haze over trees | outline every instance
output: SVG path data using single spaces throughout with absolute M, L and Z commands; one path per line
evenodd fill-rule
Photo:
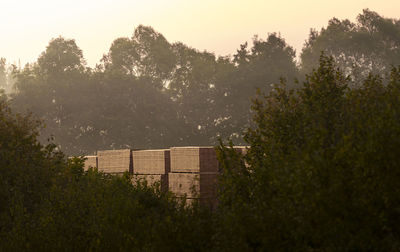
M 312 30 L 297 63 L 295 50 L 277 33 L 269 33 L 266 38 L 254 37 L 251 45 L 243 43 L 232 56 L 218 57 L 212 53 L 199 51 L 180 42 L 171 43 L 151 27 L 139 25 L 130 38 L 118 38 L 112 44 L 109 50 L 95 68 L 89 68 L 84 60 L 83 53 L 73 39 L 59 37 L 52 40 L 37 61 L 20 69 L 7 70 L 4 58 L 0 66 L 0 85 L 6 87 L 12 107 L 19 112 L 31 111 L 44 121 L 45 127 L 40 131 L 42 143 L 52 137 L 64 152 L 70 154 L 87 154 L 99 149 L 127 148 L 158 148 L 188 145 L 215 145 L 219 137 L 232 139 L 236 144 L 243 144 L 242 131 L 251 125 L 250 101 L 258 89 L 267 94 L 282 77 L 286 78 L 290 87 L 295 88 L 294 79 L 299 78 L 316 66 L 321 51 L 333 56 L 343 70 L 352 77 L 355 84 L 370 72 L 382 75 L 388 71 L 391 65 L 399 64 L 400 26 L 399 20 L 382 17 L 373 11 L 365 10 L 358 16 L 356 24 L 346 20 L 331 19 L 327 27 L 320 31 Z M 12 85 L 14 91 L 10 93 Z
M 360 87 L 350 88 L 351 80 L 335 65 L 333 57 L 321 55 L 319 67 L 306 76 L 301 88 L 289 89 L 284 80 L 267 95 L 260 94 L 253 104 L 253 126 L 247 129 L 244 139 L 249 148 L 244 156 L 221 143 L 217 150 L 221 166 L 217 208 L 211 211 L 198 205 L 186 206 L 171 194 L 162 192 L 159 184 L 149 187 L 145 182 L 133 185 L 128 173 L 121 177 L 103 174 L 93 169 L 83 172 L 83 160 L 79 158 L 67 159 L 53 144 L 42 145 L 37 140 L 40 123 L 28 116 L 14 115 L 4 101 L 0 102 L 0 200 L 0 249 L 6 251 L 27 251 L 86 250 L 181 251 L 193 250 L 197 251 L 322 250 L 373 250 L 396 251 L 400 249 L 399 210 L 400 194 L 398 183 L 400 174 L 398 169 L 400 145 L 400 67 L 392 68 L 387 81 L 376 75 L 370 75 L 362 81 Z
M 76 154 L 89 153 L 99 149 L 122 148 L 156 148 L 185 145 L 206 145 L 215 144 L 218 136 L 237 138 L 237 143 L 241 141 L 239 137 L 244 128 L 249 126 L 249 114 L 250 98 L 257 88 L 268 91 L 272 83 L 284 75 L 293 78 L 297 75 L 294 50 L 277 34 L 270 34 L 266 40 L 255 38 L 250 49 L 244 44 L 233 59 L 222 57 L 217 58 L 213 53 L 200 52 L 181 43 L 171 44 L 151 27 L 139 26 L 131 38 L 119 38 L 114 41 L 109 51 L 95 69 L 90 69 L 86 65 L 81 51 L 73 40 L 60 37 L 52 40 L 37 61 L 16 72 L 15 93 L 10 95 L 13 107 L 18 111 L 31 111 L 44 120 L 46 126 L 41 132 L 42 142 L 51 135 L 65 153 Z
M 365 9 L 357 18 L 357 22 L 353 23 L 347 19 L 341 20 L 334 18 L 330 20 L 327 27 L 323 28 L 319 31 L 312 29 L 301 54 L 301 67 L 305 73 L 316 67 L 321 51 L 324 51 L 328 55 L 332 55 L 339 65 L 347 74 L 351 74 L 354 78 L 366 77 L 370 72 L 381 75 L 389 72 L 392 65 L 396 65 L 400 64 L 400 19 L 384 18 L 375 12 Z
M 313 30 L 300 56 L 301 62 L 296 62 L 294 51 L 279 34 L 271 33 L 264 39 L 255 37 L 251 46 L 244 43 L 232 57 L 217 57 L 211 53 L 198 51 L 179 42 L 171 44 L 151 27 L 139 26 L 131 38 L 117 38 L 95 69 L 87 67 L 82 52 L 73 40 L 60 37 L 52 40 L 36 62 L 19 69 L 7 65 L 5 60 L 0 61 L 0 85 L 5 86 L 15 80 L 14 92 L 0 95 L 0 251 L 111 251 L 342 251 L 400 251 L 400 190 L 398 185 L 400 156 L 400 68 L 397 55 L 400 33 L 399 20 L 384 18 L 367 9 L 359 15 L 357 24 L 333 19 L 318 33 Z M 100 173 L 95 169 L 83 170 L 83 159 L 65 157 L 71 154 L 88 153 L 97 149 L 167 147 L 174 145 L 213 144 L 218 142 L 217 151 L 220 163 L 218 206 L 211 211 L 198 205 L 186 206 L 170 193 L 161 192 L 160 185 L 148 186 L 146 182 L 133 185 L 128 174 L 121 177 Z M 244 156 L 230 146 L 241 142 L 249 147 Z M 353 43 L 363 37 L 361 50 Z M 50 135 L 54 136 L 55 144 L 45 141 Z M 31 110 L 31 115 L 16 113 Z

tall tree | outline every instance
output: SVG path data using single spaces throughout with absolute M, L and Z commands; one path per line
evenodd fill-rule
M 17 111 L 22 112 L 30 111 L 34 113 L 45 122 L 46 127 L 41 131 L 42 135 L 41 141 L 44 141 L 52 135 L 57 138 L 57 142 L 61 144 L 66 143 L 62 139 L 66 139 L 76 135 L 80 128 L 79 112 L 82 108 L 79 103 L 86 98 L 81 95 L 87 92 L 83 91 L 87 86 L 90 71 L 88 73 L 85 63 L 82 52 L 76 44 L 74 40 L 67 39 L 60 37 L 51 40 L 45 51 L 41 54 L 36 63 L 26 65 L 24 69 L 17 70 L 14 75 L 16 80 L 15 85 L 16 93 L 12 95 L 12 105 Z M 71 142 L 71 139 L 65 141 Z
M 187 139 L 178 137 L 179 134 L 185 135 L 181 121 L 177 116 L 175 105 L 164 89 L 160 88 L 161 83 L 157 76 L 135 76 L 123 71 L 114 65 L 106 65 L 106 69 L 100 67 L 95 70 L 86 68 L 82 53 L 74 41 L 60 38 L 51 41 L 36 63 L 27 66 L 22 70 L 16 73 L 17 83 L 16 81 L 17 92 L 12 97 L 13 107 L 20 111 L 32 111 L 45 122 L 46 126 L 42 131 L 41 141 L 43 141 L 52 136 L 66 154 L 87 154 L 99 149 L 126 148 L 160 148 L 178 144 Z M 125 53 L 125 49 L 121 49 L 120 53 Z M 158 82 L 159 85 L 151 85 Z
M 247 43 L 243 44 L 234 56 L 233 62 L 236 70 L 232 72 L 228 71 L 228 75 L 225 75 L 225 80 L 220 80 L 226 83 L 219 86 L 219 106 L 222 111 L 219 121 L 220 132 L 224 136 L 230 136 L 240 140 L 240 135 L 243 130 L 250 125 L 250 109 L 251 99 L 256 93 L 257 89 L 263 92 L 268 93 L 272 88 L 274 83 L 279 83 L 280 78 L 285 77 L 292 81 L 297 75 L 297 71 L 295 57 L 295 50 L 285 42 L 285 40 L 276 33 L 271 33 L 265 41 L 254 36 L 252 48 L 248 49 Z
M 219 109 L 216 104 L 218 85 L 217 77 L 221 68 L 226 64 L 230 65 L 229 60 L 217 59 L 214 54 L 205 51 L 200 52 L 181 43 L 174 43 L 173 50 L 177 59 L 176 65 L 171 77 L 168 90 L 173 100 L 177 103 L 180 117 L 186 122 L 188 128 L 190 128 L 190 136 L 191 140 L 199 144 L 210 144 L 210 139 L 215 133 L 215 119 L 218 117 Z
M 359 88 L 349 89 L 350 80 L 335 64 L 333 59 L 322 55 L 319 67 L 307 76 L 303 86 L 296 90 L 288 90 L 284 82 L 269 94 L 258 98 L 253 104 L 255 125 L 246 132 L 245 140 L 250 147 L 243 159 L 234 149 L 221 146 L 219 153 L 222 171 L 220 191 L 220 234 L 225 242 L 221 247 L 242 250 L 317 250 L 326 251 L 349 250 L 398 250 L 400 238 L 399 220 L 400 192 L 397 184 L 400 174 L 398 167 L 400 144 L 400 121 L 398 115 L 400 111 L 400 68 L 393 68 L 386 83 L 378 76 L 369 75 Z
M 171 46 L 162 34 L 158 33 L 151 27 L 141 25 L 136 28 L 132 37 L 130 38 L 119 38 L 114 41 L 108 53 L 103 59 L 104 64 L 106 69 L 120 72 L 137 77 L 146 79 L 158 88 L 162 88 L 166 86 L 171 74 L 172 69 L 175 65 L 175 55 L 173 54 Z
M 328 55 L 332 55 L 338 63 L 341 68 L 348 74 L 352 74 L 353 78 L 365 77 L 371 72 L 382 75 L 390 70 L 391 65 L 395 65 L 400 64 L 400 19 L 395 19 L 382 17 L 377 13 L 364 8 L 362 15 L 358 15 L 356 24 L 348 20 L 340 20 L 336 18 L 331 19 L 326 28 L 322 28 L 321 31 L 311 30 L 308 40 L 306 42 L 301 54 L 301 67 L 304 72 L 308 72 L 318 65 L 318 58 L 322 50 Z

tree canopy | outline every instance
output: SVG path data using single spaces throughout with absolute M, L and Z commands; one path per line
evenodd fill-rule
M 254 38 L 253 45 L 249 50 L 244 44 L 233 57 L 218 57 L 207 51 L 201 52 L 182 43 L 178 42 L 171 44 L 162 35 L 150 27 L 140 25 L 135 30 L 131 38 L 118 38 L 112 44 L 108 53 L 103 57 L 102 62 L 93 69 L 86 66 L 82 51 L 73 40 L 60 37 L 51 40 L 45 50 L 35 63 L 29 64 L 22 69 L 14 68 L 15 92 L 10 95 L 11 106 L 18 112 L 30 111 L 44 121 L 45 126 L 41 131 L 40 141 L 45 142 L 49 138 L 53 139 L 63 151 L 69 154 L 87 154 L 99 149 L 126 148 L 163 148 L 171 146 L 194 145 L 212 145 L 216 143 L 218 136 L 235 137 L 237 143 L 241 143 L 241 133 L 250 123 L 250 98 L 258 87 L 268 92 L 273 82 L 284 76 L 293 79 L 297 73 L 294 50 L 276 33 L 269 34 L 266 40 Z
M 398 211 L 400 194 L 397 184 L 399 179 L 400 123 L 398 115 L 400 111 L 400 68 L 392 68 L 388 82 L 376 75 L 369 75 L 358 88 L 350 89 L 351 80 L 335 65 L 334 58 L 322 55 L 318 68 L 306 76 L 304 83 L 296 90 L 288 90 L 284 81 L 270 93 L 265 95 L 260 94 L 253 104 L 255 128 L 249 128 L 244 137 L 250 148 L 243 158 L 236 150 L 220 145 L 219 154 L 223 174 L 220 183 L 220 233 L 226 242 L 221 247 L 242 250 L 263 250 L 267 248 L 273 250 L 397 250 L 400 237 L 398 226 Z
M 54 144 L 42 145 L 37 140 L 39 122 L 28 116 L 13 114 L 5 102 L 0 102 L 0 251 L 107 251 L 112 250 L 137 251 L 208 250 L 211 245 L 208 241 L 211 234 L 206 226 L 209 212 L 191 207 L 187 207 L 181 202 L 174 199 L 170 193 L 162 193 L 159 185 L 149 186 L 145 181 L 133 185 L 128 173 L 121 177 L 103 174 L 92 168 L 83 172 L 84 159 L 77 157 L 67 159 L 65 155 L 57 150 Z
M 20 69 L 14 69 L 15 93 L 9 96 L 0 93 L 0 227 L 0 251 L 104 250 L 165 251 L 195 251 L 334 250 L 371 250 L 398 251 L 400 242 L 398 170 L 400 143 L 400 67 L 392 67 L 391 71 L 358 75 L 334 56 L 320 54 L 318 67 L 306 74 L 303 81 L 288 81 L 282 78 L 280 84 L 271 86 L 281 77 L 296 78 L 301 70 L 296 67 L 294 50 L 277 33 L 269 34 L 266 40 L 255 38 L 250 49 L 244 43 L 233 57 L 216 57 L 213 53 L 199 51 L 180 43 L 170 44 L 150 27 L 140 27 L 131 39 L 117 39 L 102 63 L 95 69 L 86 68 L 82 53 L 73 40 L 59 38 L 52 40 L 37 62 Z M 218 206 L 211 211 L 196 204 L 189 206 L 160 190 L 160 185 L 148 186 L 146 182 L 133 184 L 128 174 L 119 177 L 100 173 L 95 169 L 83 170 L 83 158 L 67 158 L 60 149 L 69 154 L 88 153 L 96 149 L 145 147 L 150 148 L 212 143 L 219 137 L 239 141 L 249 147 L 243 152 L 232 146 L 238 142 L 217 146 L 220 163 Z M 146 46 L 158 40 L 173 59 L 171 68 L 164 68 L 161 55 L 154 56 L 160 47 Z M 144 61 L 132 63 L 136 53 L 124 51 L 136 43 L 142 44 Z M 257 88 L 259 92 L 251 104 L 250 95 Z M 47 136 L 52 134 L 56 144 L 48 143 Z M 112 58 L 119 49 L 123 56 Z M 35 114 L 22 115 L 27 110 Z M 9 103 L 16 112 L 12 114 Z
M 8 97 L 14 110 L 20 112 L 29 111 L 44 121 L 45 126 L 41 131 L 40 139 L 43 144 L 50 138 L 54 138 L 61 149 L 68 154 L 87 154 L 99 149 L 129 148 L 163 148 L 171 146 L 198 145 L 215 145 L 219 137 L 232 139 L 235 144 L 244 144 L 243 131 L 252 125 L 251 99 L 259 88 L 260 92 L 269 93 L 281 78 L 285 78 L 288 88 L 299 88 L 292 80 L 300 79 L 318 65 L 321 52 L 333 57 L 346 76 L 351 78 L 351 87 L 360 85 L 370 72 L 387 79 L 387 74 L 392 66 L 399 64 L 400 27 L 398 19 L 382 17 L 378 13 L 365 9 L 357 18 L 356 22 L 332 18 L 326 28 L 311 31 L 298 59 L 295 51 L 279 33 L 268 33 L 266 37 L 255 36 L 250 44 L 245 41 L 232 56 L 217 56 L 213 53 L 195 49 L 181 42 L 171 43 L 152 27 L 140 25 L 133 31 L 132 36 L 115 39 L 95 69 L 87 66 L 82 51 L 73 39 L 60 37 L 52 39 L 37 61 L 22 68 L 8 66 L 3 59 L 0 69 L 0 84 L 5 90 L 1 99 Z M 10 92 L 13 84 L 15 92 Z
M 366 77 L 370 72 L 381 75 L 390 71 L 392 65 L 396 65 L 400 64 L 400 19 L 386 18 L 381 16 L 377 13 L 368 9 L 364 9 L 362 13 L 358 15 L 356 24 L 347 19 L 341 20 L 334 18 L 330 20 L 327 27 L 323 28 L 319 31 L 312 29 L 303 49 L 301 55 L 301 65 L 304 72 L 307 73 L 313 68 L 318 65 L 318 59 L 321 51 L 333 56 L 343 70 L 347 73 L 352 73 L 353 78 L 362 77 Z

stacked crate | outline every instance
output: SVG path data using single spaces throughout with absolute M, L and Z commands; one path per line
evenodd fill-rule
M 200 202 L 203 202 L 214 205 L 216 203 L 217 189 L 218 163 L 214 147 L 173 147 L 170 149 L 171 161 L 171 171 L 168 176 L 169 180 L 169 190 L 174 193 L 179 197 L 185 197 L 189 199 L 200 199 Z
M 132 165 L 131 150 L 129 149 L 123 149 L 121 150 L 110 150 L 98 151 L 97 154 L 98 166 L 98 170 L 105 173 L 116 174 L 121 174 L 127 171 L 132 174 Z
M 86 159 L 84 165 L 84 170 L 87 171 L 90 167 L 95 168 L 99 167 L 98 166 L 97 156 L 85 156 Z
M 160 183 L 162 191 L 168 191 L 168 174 L 170 170 L 170 151 L 167 149 L 161 149 L 159 150 L 145 150 L 133 151 L 132 154 L 133 168 L 134 178 L 133 176 L 134 181 L 145 179 L 148 184 L 152 185 L 157 182 Z

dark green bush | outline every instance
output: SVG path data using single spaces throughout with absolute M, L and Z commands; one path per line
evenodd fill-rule
M 284 81 L 267 96 L 259 95 L 253 104 L 255 128 L 247 131 L 245 140 L 251 148 L 243 158 L 231 149 L 222 145 L 218 147 L 223 171 L 220 191 L 219 234 L 222 248 L 240 248 L 244 250 L 349 250 L 400 250 L 400 188 L 398 184 L 400 178 L 400 68 L 392 68 L 389 81 L 370 75 L 359 89 L 348 88 L 349 81 L 339 69 L 335 68 L 333 59 L 322 55 L 319 68 L 306 77 L 306 81 L 295 91 L 286 89 Z

